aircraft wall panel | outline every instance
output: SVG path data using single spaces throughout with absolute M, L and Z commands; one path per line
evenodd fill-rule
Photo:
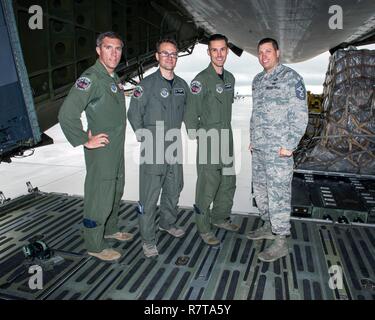
M 180 24 L 177 13 L 178 9 L 167 1 L 133 0 L 13 0 L 15 16 L 21 44 L 27 70 L 35 100 L 39 105 L 43 105 L 46 113 L 43 119 L 48 119 L 48 125 L 40 124 L 44 129 L 49 129 L 49 124 L 56 123 L 57 120 L 52 113 L 54 100 L 64 97 L 81 73 L 93 64 L 97 58 L 95 48 L 95 40 L 99 33 L 111 30 L 118 32 L 125 39 L 125 46 L 122 62 L 126 59 L 128 64 L 120 64 L 119 75 L 127 78 L 136 77 L 140 62 L 145 70 L 154 64 L 153 53 L 155 49 L 155 43 L 163 36 L 177 35 L 178 30 L 173 30 L 175 26 Z M 28 10 L 33 5 L 41 6 L 43 10 L 43 30 L 30 30 L 29 21 L 33 14 L 29 14 Z M 162 34 L 165 27 L 169 34 Z M 71 78 L 70 86 L 65 82 Z M 184 33 L 180 43 L 186 38 Z M 63 79 L 55 79 L 58 74 Z M 37 117 L 42 118 L 41 113 Z M 38 105 L 36 110 L 40 110 Z
M 76 79 L 75 70 L 75 65 L 70 65 L 54 70 L 52 73 L 53 84 L 53 88 L 56 94 L 60 93 L 58 92 L 60 91 L 56 89 L 62 88 L 68 85 L 73 83 Z
M 125 35 L 126 41 L 126 55 L 128 59 L 130 59 L 137 56 L 138 54 L 138 50 L 136 45 L 136 41 L 139 37 L 135 27 L 136 25 L 135 21 L 136 13 L 136 8 L 134 4 L 128 4 L 126 8 L 126 14 L 127 18 L 126 25 L 126 37 Z
M 46 73 L 40 74 L 36 76 L 30 77 L 30 84 L 32 88 L 32 92 L 35 100 L 35 102 L 37 102 L 43 98 L 48 98 L 50 97 L 49 93 L 50 89 L 49 82 L 49 74 L 47 71 Z
M 74 50 L 74 37 L 71 35 L 74 35 L 74 30 L 73 25 L 55 20 L 50 20 L 50 28 L 51 54 L 51 64 L 53 67 L 58 65 L 67 63 L 72 62 L 75 57 Z
M 74 18 L 74 7 L 73 0 L 52 0 L 48 1 L 48 8 L 49 14 L 61 19 L 66 20 L 73 22 Z
M 87 69 L 92 65 L 95 63 L 96 59 L 95 57 L 90 57 L 90 58 L 80 61 L 77 64 L 77 78 Z
M 80 26 L 86 28 L 90 29 L 94 29 L 95 25 L 95 12 L 92 0 L 78 0 L 80 1 L 75 1 L 75 23 Z
M 96 40 L 95 32 L 90 30 L 80 29 L 82 28 L 77 28 L 75 29 L 76 47 L 76 58 L 78 59 L 82 59 L 93 54 L 94 51 L 95 53 L 95 38 Z
M 48 68 L 48 29 L 36 30 L 31 31 L 28 25 L 29 17 L 30 17 L 28 13 L 22 11 L 18 11 L 18 27 L 20 39 L 26 66 L 29 73 L 33 73 Z M 46 19 L 44 19 L 44 26 L 46 23 Z
M 38 6 L 42 7 L 42 8 L 44 12 L 48 9 L 47 8 L 46 0 L 17 0 L 16 3 L 20 6 L 25 7 L 23 8 L 28 8 L 34 5 L 38 5 Z
M 96 0 L 95 3 L 95 30 L 98 32 L 104 32 L 110 30 L 112 25 L 112 20 L 111 16 L 112 8 L 112 2 L 107 0 Z
M 118 4 L 117 2 L 113 2 L 112 5 L 112 30 L 118 33 L 124 38 L 125 38 L 125 10 L 123 6 Z

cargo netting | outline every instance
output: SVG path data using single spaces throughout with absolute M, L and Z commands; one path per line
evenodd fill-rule
M 298 149 L 295 153 L 296 169 L 333 172 L 375 175 L 375 50 L 358 50 L 353 47 L 336 51 L 331 57 L 324 85 L 323 98 L 323 113 L 309 113 L 309 124 L 305 136 L 301 141 Z

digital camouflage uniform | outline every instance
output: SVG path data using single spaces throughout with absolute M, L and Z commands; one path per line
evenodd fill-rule
M 269 74 L 264 71 L 254 77 L 252 94 L 253 98 L 253 108 L 250 126 L 250 141 L 253 148 L 252 157 L 252 175 L 254 194 L 261 217 L 265 221 L 270 221 L 273 233 L 283 236 L 290 235 L 291 191 L 291 185 L 294 164 L 293 157 L 279 157 L 278 150 L 282 147 L 291 151 L 295 150 L 306 129 L 308 116 L 305 85 L 301 76 L 289 67 L 280 64 Z
M 88 132 L 84 132 L 80 118 L 81 114 L 85 110 L 89 130 L 91 130 L 93 136 L 102 133 L 108 134 L 110 143 L 104 147 L 96 149 L 84 149 L 87 175 L 86 176 L 84 190 L 84 238 L 86 247 L 89 252 L 100 252 L 107 247 L 103 239 L 104 235 L 112 235 L 119 231 L 117 226 L 120 201 L 123 195 L 124 183 L 124 151 L 126 120 L 126 109 L 123 88 L 117 75 L 111 76 L 98 59 L 95 64 L 84 72 L 70 91 L 60 110 L 58 118 L 62 129 L 67 139 L 74 147 L 82 145 L 88 142 Z
M 229 72 L 224 69 L 223 80 L 219 77 L 211 62 L 208 67 L 197 75 L 191 84 L 184 120 L 190 138 L 195 140 L 194 130 L 201 129 L 208 133 L 214 131 L 219 137 L 218 143 L 212 143 L 213 139 L 205 139 L 198 135 L 197 140 L 198 147 L 197 158 L 197 179 L 195 201 L 196 222 L 198 230 L 202 235 L 211 232 L 211 224 L 221 224 L 229 218 L 233 204 L 233 199 L 236 187 L 236 177 L 234 168 L 233 135 L 231 126 L 232 108 L 234 97 L 235 77 Z M 200 157 L 203 151 L 207 151 L 207 157 Z M 221 135 L 226 131 L 228 135 Z M 210 207 L 213 202 L 212 213 Z
M 142 129 L 146 129 L 152 136 L 152 144 L 145 139 L 141 145 L 141 151 L 148 153 L 152 151 L 151 163 L 140 163 L 140 180 L 139 189 L 140 199 L 138 207 L 140 231 L 143 242 L 150 244 L 155 244 L 156 227 L 155 223 L 157 202 L 161 191 L 160 210 L 160 217 L 159 226 L 166 230 L 175 226 L 178 210 L 177 206 L 183 186 L 183 176 L 182 159 L 181 126 L 185 109 L 188 86 L 184 80 L 175 75 L 172 86 L 162 75 L 159 69 L 147 77 L 136 87 L 132 96 L 128 113 L 128 117 L 138 141 L 142 141 Z M 157 135 L 157 131 L 167 133 L 169 129 L 174 129 L 177 136 L 173 141 L 166 141 L 163 135 Z M 167 150 L 171 145 L 176 146 L 179 152 L 169 156 Z

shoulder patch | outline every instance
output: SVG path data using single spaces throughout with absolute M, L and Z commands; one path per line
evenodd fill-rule
M 190 88 L 192 94 L 199 94 L 202 90 L 202 86 L 201 82 L 200 82 L 196 80 L 192 82 Z
M 75 86 L 75 88 L 79 89 L 77 90 L 86 91 L 90 89 L 92 83 L 90 79 L 86 77 L 81 77 L 76 81 Z
M 133 97 L 137 99 L 141 98 L 143 96 L 144 90 L 142 86 L 136 86 L 134 89 L 133 93 Z
M 301 79 L 295 86 L 295 89 L 296 97 L 301 100 L 305 100 L 306 98 L 306 90 L 304 85 Z

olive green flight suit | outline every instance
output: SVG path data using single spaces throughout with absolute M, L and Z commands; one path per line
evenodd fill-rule
M 183 185 L 182 149 L 181 128 L 188 90 L 188 86 L 184 80 L 175 75 L 173 85 L 163 78 L 159 68 L 158 70 L 144 79 L 134 90 L 128 113 L 128 118 L 138 140 L 141 144 L 141 152 L 140 175 L 139 191 L 140 199 L 138 208 L 140 232 L 143 242 L 156 245 L 156 208 L 160 193 L 162 189 L 160 204 L 160 217 L 159 226 L 166 230 L 174 227 L 177 219 L 177 206 Z M 168 141 L 166 135 L 170 129 L 174 129 L 174 141 Z M 177 147 L 179 152 L 168 156 L 168 147 Z M 145 140 L 142 130 L 148 131 L 148 136 L 152 136 L 152 140 Z M 145 153 L 153 155 L 148 158 Z
M 206 69 L 199 73 L 191 83 L 184 120 L 188 132 L 189 138 L 193 139 L 197 138 L 198 149 L 197 156 L 197 171 L 198 177 L 196 186 L 195 207 L 197 228 L 200 233 L 207 233 L 211 231 L 211 224 L 220 224 L 229 218 L 233 204 L 233 199 L 236 187 L 236 177 L 234 168 L 233 135 L 231 127 L 232 105 L 234 98 L 235 79 L 231 73 L 225 70 L 223 80 L 219 77 L 211 63 Z M 203 138 L 192 130 L 198 130 L 202 129 L 210 136 L 209 132 L 216 132 L 219 140 Z M 199 155 L 206 151 L 207 157 Z M 210 208 L 213 202 L 212 213 Z M 221 134 L 225 132 L 229 134 Z
M 109 144 L 104 147 L 96 149 L 84 149 L 87 175 L 86 176 L 84 190 L 84 237 L 86 249 L 90 252 L 99 252 L 108 247 L 103 239 L 104 235 L 110 235 L 119 231 L 117 224 L 119 208 L 124 188 L 124 151 L 126 120 L 126 109 L 123 88 L 117 75 L 110 76 L 104 67 L 98 59 L 95 64 L 84 72 L 70 91 L 61 108 L 58 116 L 61 127 L 67 139 L 74 147 L 85 144 L 88 140 L 88 133 L 83 130 L 80 118 L 83 111 L 87 114 L 88 130 L 91 130 L 93 136 L 105 132 L 109 137 Z

